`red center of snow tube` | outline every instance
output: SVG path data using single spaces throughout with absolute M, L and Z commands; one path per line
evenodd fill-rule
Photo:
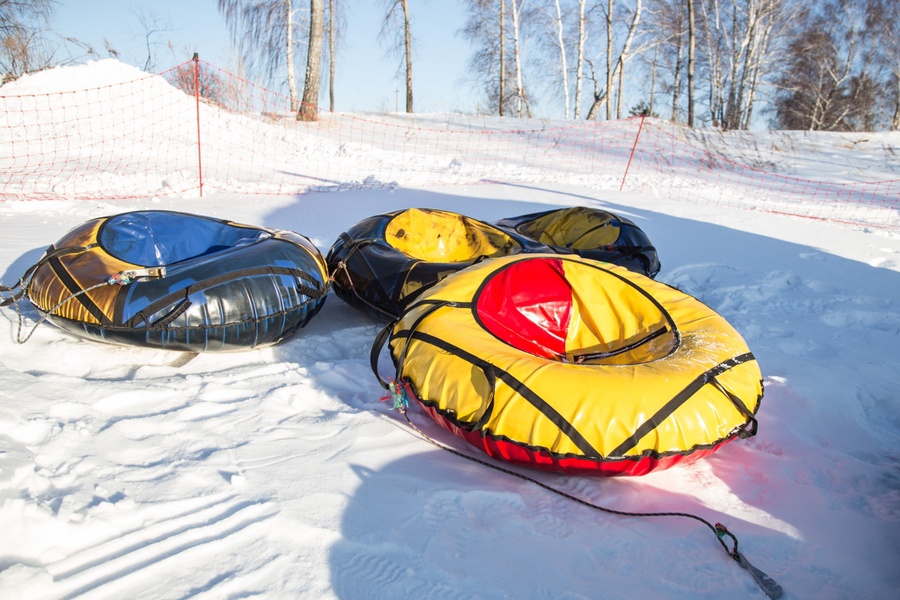
M 520 261 L 491 276 L 480 292 L 476 302 L 476 314 L 482 325 L 497 338 L 518 349 L 540 357 L 558 359 L 566 355 L 566 339 L 572 312 L 572 290 L 566 279 L 562 261 L 558 259 L 541 258 Z

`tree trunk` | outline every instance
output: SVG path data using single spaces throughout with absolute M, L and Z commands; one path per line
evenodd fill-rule
M 583 80 L 584 47 L 586 38 L 585 31 L 586 26 L 585 11 L 586 0 L 579 0 L 578 49 L 576 71 L 576 83 L 574 112 L 573 117 L 577 120 L 580 116 L 580 110 Z
M 562 79 L 562 86 L 564 94 L 564 118 L 569 118 L 570 98 L 568 85 L 566 52 L 565 47 L 562 15 L 560 1 L 555 0 L 556 13 L 557 39 L 560 55 L 560 67 Z
M 505 96 L 506 57 L 505 38 L 505 0 L 501 0 L 500 5 L 500 17 L 499 21 L 500 29 L 499 35 L 500 47 L 499 94 L 499 116 L 504 116 Z
M 334 82 L 335 78 L 335 35 L 336 31 L 335 20 L 335 0 L 329 0 L 329 108 L 330 112 L 335 112 L 335 96 L 334 92 L 335 88 Z
M 286 63 L 290 104 L 290 109 L 292 113 L 297 110 L 297 92 L 293 53 L 293 23 L 292 4 L 291 0 L 284 0 L 284 5 L 286 16 Z
M 324 7 L 323 0 L 310 0 L 310 24 L 309 39 L 304 89 L 300 109 L 297 116 L 297 120 L 314 121 L 318 119 L 318 104 L 320 83 Z
M 404 36 L 405 50 L 406 72 L 406 113 L 413 113 L 413 98 L 412 75 L 412 46 L 409 13 L 408 4 L 408 0 L 401 0 L 404 17 Z
M 523 79 L 523 72 L 521 60 L 520 37 L 520 10 L 521 6 L 517 0 L 512 0 L 512 11 L 513 37 L 514 45 L 514 57 L 516 80 L 516 116 L 521 118 L 523 114 L 525 103 L 525 99 Z
M 655 86 L 657 74 L 657 65 L 659 48 L 659 44 L 654 44 L 654 52 L 651 67 L 651 79 L 648 112 L 651 116 L 654 114 Z
M 671 122 L 677 122 L 678 118 L 678 106 L 681 83 L 681 74 L 683 62 L 683 30 L 679 23 L 678 43 L 674 73 L 672 100 L 672 109 Z
M 688 126 L 693 128 L 695 116 L 694 111 L 694 96 L 695 92 L 694 85 L 695 53 L 695 30 L 694 7 L 694 0 L 687 0 L 688 20 L 688 67 L 687 71 L 688 89 L 687 93 L 688 97 Z
M 629 57 L 632 43 L 641 20 L 642 10 L 642 0 L 637 0 L 635 6 L 635 12 L 629 27 L 628 34 L 617 62 L 616 68 L 618 71 L 619 85 L 617 101 L 617 119 L 621 119 L 624 86 L 623 84 L 624 80 L 625 64 Z
M 897 131 L 895 130 L 900 130 L 900 73 L 895 74 L 897 85 L 894 109 L 894 113 L 892 118 L 891 129 Z
M 614 0 L 608 0 L 607 4 L 606 25 L 606 48 L 607 52 L 606 57 L 606 119 L 611 120 L 612 111 L 611 100 L 613 76 L 612 69 L 612 31 Z

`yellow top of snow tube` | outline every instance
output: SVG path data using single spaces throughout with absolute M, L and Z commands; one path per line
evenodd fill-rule
M 487 260 L 448 277 L 411 304 L 391 330 L 390 349 L 400 380 L 439 423 L 497 458 L 565 472 L 609 475 L 638 474 L 708 454 L 736 436 L 752 435 L 763 390 L 759 366 L 740 335 L 722 317 L 696 299 L 662 283 L 617 266 L 572 256 L 522 255 Z
M 385 229 L 385 239 L 392 247 L 409 256 L 426 261 L 440 263 L 471 263 L 475 259 L 481 257 L 491 257 L 509 254 L 512 248 L 518 247 L 511 237 L 486 223 L 455 213 L 441 210 L 412 208 L 400 212 L 393 216 Z
M 546 245 L 564 247 L 574 250 L 586 250 L 614 244 L 620 237 L 621 222 L 608 212 L 581 207 L 575 207 L 561 211 L 549 211 L 520 226 L 519 231 Z

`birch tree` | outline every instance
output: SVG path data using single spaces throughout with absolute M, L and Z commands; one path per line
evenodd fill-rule
M 513 45 L 513 61 L 515 77 L 515 114 L 519 117 L 525 116 L 530 118 L 531 114 L 530 102 L 525 90 L 523 58 L 523 22 L 524 10 L 529 0 L 509 0 L 511 33 Z
M 786 59 L 786 67 L 779 82 L 783 91 L 776 105 L 777 125 L 786 129 L 845 131 L 858 130 L 872 123 L 871 113 L 875 102 L 872 83 L 873 50 L 866 22 L 860 4 L 830 0 L 820 11 L 811 12 L 808 21 L 790 45 Z
M 403 56 L 405 69 L 406 103 L 406 113 L 413 113 L 413 107 L 412 40 L 410 21 L 409 0 L 386 0 L 385 4 L 386 12 L 381 32 L 382 37 L 391 37 L 393 41 L 391 50 L 399 53 Z
M 572 117 L 572 91 L 570 81 L 570 74 L 573 70 L 571 66 L 570 54 L 577 46 L 577 40 L 572 37 L 571 26 L 577 27 L 576 5 L 572 2 L 565 2 L 561 0 L 539 0 L 535 5 L 533 22 L 538 29 L 536 36 L 540 51 L 532 60 L 532 66 L 548 84 L 554 97 L 562 96 L 562 118 Z
M 224 17 L 233 41 L 243 56 L 247 57 L 248 68 L 252 73 L 263 75 L 271 79 L 281 79 L 275 74 L 284 73 L 282 81 L 287 83 L 292 112 L 298 108 L 294 54 L 296 34 L 304 31 L 303 22 L 297 19 L 292 4 L 292 0 L 217 0 L 219 12 Z
M 321 60 L 323 41 L 324 7 L 323 0 L 310 0 L 310 15 L 306 69 L 303 95 L 297 116 L 297 120 L 310 121 L 317 121 L 321 73 Z
M 499 100 L 498 104 L 499 116 L 504 116 L 504 107 L 506 100 L 506 70 L 507 66 L 506 61 L 505 26 L 506 14 L 505 5 L 505 0 L 500 0 L 499 27 L 499 87 Z
M 688 67 L 687 71 L 688 87 L 687 99 L 688 103 L 688 126 L 692 128 L 694 127 L 695 112 L 694 108 L 695 88 L 695 50 L 696 42 L 695 19 L 694 0 L 685 0 L 687 12 L 688 38 Z
M 694 0 L 698 28 L 704 38 L 705 63 L 711 122 L 727 129 L 745 129 L 749 127 L 760 86 L 781 67 L 774 55 L 788 26 L 793 26 L 794 3 L 789 0 Z
M 877 50 L 877 60 L 879 67 L 883 70 L 882 85 L 883 105 L 885 109 L 887 126 L 892 130 L 900 130 L 900 26 L 900 3 L 895 0 L 870 0 L 867 5 L 866 26 L 874 35 L 873 47 Z
M 568 77 L 568 71 L 565 39 L 563 19 L 563 15 L 559 0 L 554 0 L 555 8 L 555 17 L 553 20 L 556 37 L 556 42 L 560 59 L 559 69 L 561 81 L 561 86 L 564 96 L 564 117 L 568 118 L 570 107 L 570 99 Z
M 642 0 L 635 0 L 625 34 L 625 39 L 618 51 L 614 51 L 614 21 L 612 17 L 615 6 L 614 0 L 607 0 L 605 15 L 606 68 L 605 73 L 605 89 L 601 90 L 595 69 L 592 62 L 588 61 L 594 82 L 594 98 L 586 118 L 589 120 L 597 118 L 599 111 L 605 106 L 607 119 L 612 118 L 612 98 L 615 79 L 623 80 L 626 63 L 631 57 L 632 46 L 640 24 L 643 6 Z M 621 115 L 621 99 L 618 103 L 617 114 Z M 623 90 L 619 89 L 620 95 Z
M 656 91 L 658 86 L 662 92 L 671 94 L 671 120 L 678 120 L 681 87 L 681 77 L 684 61 L 685 37 L 687 33 L 685 22 L 685 12 L 681 9 L 685 0 L 649 0 L 646 5 L 644 23 L 647 33 L 646 49 L 642 56 L 649 56 L 650 84 L 650 100 L 647 108 L 652 114 L 656 109 Z
M 586 28 L 586 0 L 578 0 L 577 50 L 576 65 L 576 78 L 574 108 L 573 118 L 577 120 L 580 116 L 580 110 L 582 98 L 583 78 L 583 68 L 585 60 Z
M 335 50 L 336 42 L 335 40 L 337 31 L 335 9 L 335 0 L 328 0 L 328 18 L 329 70 L 329 110 L 334 113 L 335 107 L 335 88 L 334 84 L 335 76 L 335 65 L 336 59 Z
M 469 61 L 469 72 L 475 83 L 481 87 L 488 106 L 500 116 L 513 115 L 520 116 L 516 106 L 528 107 L 528 93 L 524 76 L 520 78 L 516 70 L 515 36 L 510 33 L 512 4 L 518 2 L 516 11 L 521 16 L 522 0 L 465 0 L 468 16 L 464 26 L 459 33 L 474 46 L 474 51 Z M 507 50 L 507 41 L 513 41 L 513 58 L 509 57 Z M 521 87 L 517 86 L 510 90 L 509 81 L 521 81 Z

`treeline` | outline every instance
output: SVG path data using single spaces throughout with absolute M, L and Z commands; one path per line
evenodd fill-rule
M 744 129 L 762 124 L 777 129 L 844 131 L 899 130 L 900 122 L 900 0 L 585 0 L 460 0 L 468 16 L 459 34 L 472 44 L 468 77 L 479 93 L 479 112 L 514 117 L 531 117 L 539 108 L 542 115 L 575 119 L 615 119 L 643 113 L 695 126 Z M 249 72 L 286 86 L 299 118 L 315 120 L 327 80 L 328 107 L 334 111 L 336 62 L 347 7 L 364 0 L 216 0 L 242 60 Z M 53 0 L 0 0 L 1 68 L 10 77 L 44 66 L 37 45 L 39 26 L 52 10 Z M 384 17 L 380 39 L 398 59 L 398 69 L 405 77 L 406 111 L 414 112 L 414 55 L 417 11 L 430 10 L 425 0 L 380 0 Z M 141 14 L 149 42 L 151 24 L 159 31 L 158 23 Z M 306 73 L 299 85 L 295 73 Z
M 710 125 L 727 129 L 745 129 L 762 122 L 773 128 L 840 131 L 900 129 L 900 1 L 894 0 L 516 0 L 464 0 L 469 16 L 463 33 L 475 48 L 470 64 L 479 81 L 487 106 L 496 114 L 529 116 L 535 99 L 551 93 L 563 105 L 559 115 L 571 118 L 614 118 L 643 113 L 694 125 Z

